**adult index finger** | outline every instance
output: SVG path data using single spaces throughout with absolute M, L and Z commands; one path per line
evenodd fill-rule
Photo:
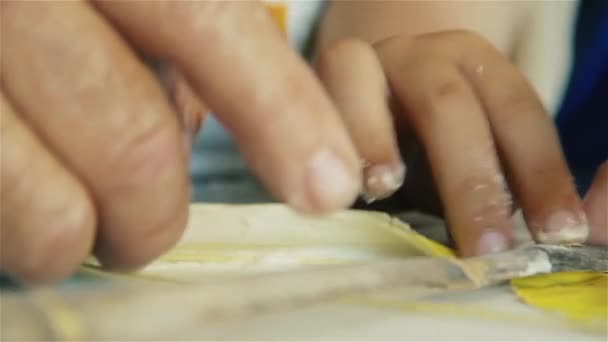
M 354 148 L 332 104 L 312 72 L 298 56 L 289 48 L 264 7 L 254 2 L 191 1 L 97 1 L 97 6 L 127 34 L 135 44 L 152 54 L 175 63 L 191 82 L 205 102 L 234 136 L 241 151 L 253 169 L 269 189 L 276 196 L 304 212 L 319 213 L 341 208 L 353 202 L 360 186 L 359 162 Z

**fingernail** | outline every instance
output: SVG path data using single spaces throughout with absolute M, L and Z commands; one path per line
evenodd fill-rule
M 547 218 L 545 223 L 536 233 L 538 241 L 542 243 L 554 244 L 575 243 L 582 243 L 586 240 L 589 233 L 589 229 L 585 215 L 583 214 L 578 215 L 572 212 L 564 211 L 559 211 L 552 214 Z
M 402 186 L 405 177 L 406 169 L 404 164 L 400 163 L 398 166 L 382 164 L 384 165 L 375 165 L 366 167 L 364 171 L 364 191 L 362 195 L 364 200 L 369 203 L 379 199 L 383 199 L 391 195 Z
M 307 175 L 308 199 L 307 204 L 302 209 L 310 211 L 319 211 L 324 212 L 343 208 L 351 204 L 354 200 L 359 188 L 355 174 L 355 170 L 350 170 L 345 162 L 330 148 L 322 148 L 313 155 L 309 162 Z M 295 196 L 293 199 L 296 206 L 303 204 L 301 196 Z
M 476 251 L 478 255 L 482 255 L 502 252 L 507 250 L 509 247 L 509 243 L 506 236 L 502 232 L 495 230 L 489 230 L 484 232 L 483 232 L 479 239 Z

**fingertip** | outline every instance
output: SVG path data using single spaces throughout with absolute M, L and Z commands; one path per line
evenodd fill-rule
M 358 171 L 348 162 L 331 148 L 327 147 L 323 147 L 314 152 L 308 162 L 306 173 L 305 172 L 304 192 L 295 191 L 291 191 L 288 197 L 288 203 L 292 205 L 295 209 L 308 214 L 322 214 L 342 209 L 352 204 L 356 198 L 360 188 L 360 179 L 357 175 Z
M 95 235 L 96 216 L 92 205 L 89 200 L 73 201 L 71 206 L 65 207 L 63 211 L 50 218 L 43 227 L 39 227 L 39 233 L 34 236 L 21 236 L 22 239 L 27 239 L 27 241 L 12 241 L 16 244 L 22 244 L 25 248 L 20 250 L 11 249 L 13 253 L 17 252 L 21 255 L 11 257 L 12 261 L 10 265 L 6 265 L 7 270 L 20 281 L 30 284 L 44 284 L 53 283 L 65 278 L 77 271 L 83 261 L 91 251 Z
M 550 244 L 561 244 L 582 243 L 586 241 L 589 234 L 589 227 L 586 225 L 575 225 L 577 226 L 568 227 L 563 229 L 559 231 L 539 231 L 536 236 L 537 241 L 541 243 Z
M 168 221 L 159 221 L 154 225 L 146 228 L 138 227 L 138 235 L 131 234 L 118 237 L 120 241 L 111 241 L 105 240 L 102 231 L 94 252 L 96 257 L 103 267 L 112 271 L 125 272 L 134 271 L 141 268 L 173 247 L 180 239 L 188 221 L 188 206 L 175 210 L 175 212 Z
M 402 186 L 405 179 L 406 171 L 405 164 L 399 163 L 395 165 L 391 164 L 378 164 L 366 166 L 363 171 L 363 191 L 362 195 L 365 201 L 369 204 L 376 200 L 384 199 L 390 196 Z
M 482 233 L 479 238 L 475 250 L 475 255 L 481 255 L 497 253 L 503 252 L 507 250 L 511 247 L 510 239 L 506 235 L 505 233 L 499 230 L 487 230 Z
M 540 223 L 531 223 L 532 231 L 536 241 L 540 243 L 551 244 L 582 243 L 586 241 L 589 234 L 589 228 L 585 213 L 575 213 L 571 211 L 563 210 L 559 210 L 549 215 Z
M 508 250 L 512 247 L 512 236 L 506 231 L 502 229 L 486 229 L 475 235 L 471 235 L 464 241 L 457 242 L 458 246 L 459 254 L 462 257 L 472 257 L 504 252 Z

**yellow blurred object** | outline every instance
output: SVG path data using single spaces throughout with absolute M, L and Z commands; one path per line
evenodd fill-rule
M 515 294 L 528 304 L 546 310 L 558 313 L 566 318 L 582 324 L 593 329 L 608 332 L 608 274 L 589 272 L 566 272 L 516 279 L 512 280 L 511 285 Z
M 287 10 L 287 6 L 286 1 L 276 0 L 274 1 L 265 1 L 264 4 L 268 9 L 273 19 L 281 31 L 285 34 L 287 33 L 287 16 L 288 12 Z

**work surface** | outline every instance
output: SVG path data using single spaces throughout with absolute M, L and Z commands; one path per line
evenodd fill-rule
M 242 320 L 235 324 L 219 324 L 207 331 L 205 335 L 214 339 L 285 340 L 401 340 L 452 341 L 456 340 L 477 341 L 511 341 L 518 340 L 549 341 L 605 341 L 605 336 L 593 335 L 556 321 L 541 314 L 519 302 L 506 286 L 467 293 L 454 293 L 428 298 L 424 302 L 396 301 L 392 296 L 390 300 L 349 304 L 329 304 L 316 307 L 266 315 L 257 318 Z
M 298 306 L 276 312 L 208 320 L 198 315 L 196 298 L 175 306 L 171 299 L 177 293 L 167 292 L 151 298 L 144 297 L 145 310 L 136 295 L 104 294 L 105 287 L 120 282 L 134 283 L 143 288 L 151 284 L 182 283 L 192 284 L 234 279 L 245 274 L 284 270 L 302 267 L 361 261 L 379 258 L 431 254 L 431 247 L 417 240 L 409 228 L 384 215 L 355 212 L 345 213 L 320 220 L 299 217 L 281 205 L 239 206 L 209 205 L 194 205 L 188 230 L 178 247 L 136 275 L 119 276 L 100 273 L 93 265 L 82 272 L 87 281 L 66 283 L 62 295 L 48 297 L 48 293 L 30 300 L 41 311 L 40 320 L 16 320 L 17 316 L 27 313 L 25 306 L 19 306 L 20 312 L 2 312 L 4 328 L 8 314 L 32 334 L 68 340 L 89 338 L 99 340 L 151 339 L 158 340 L 192 339 L 285 340 L 484 340 L 606 341 L 606 331 L 590 331 L 555 314 L 542 311 L 522 303 L 507 285 L 478 290 L 398 289 L 361 296 L 334 299 L 311 306 Z M 444 237 L 440 221 L 409 213 L 404 218 L 425 234 L 440 240 Z M 70 293 L 83 289 L 94 290 L 83 300 L 70 299 Z M 520 243 L 527 243 L 526 232 L 520 232 Z M 245 286 L 239 291 L 248 291 Z

